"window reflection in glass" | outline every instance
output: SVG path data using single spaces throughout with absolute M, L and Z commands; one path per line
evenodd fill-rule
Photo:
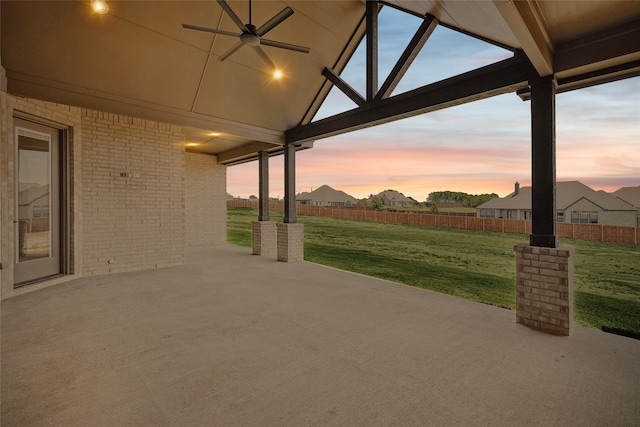
M 50 256 L 51 242 L 51 229 L 49 217 L 50 201 L 50 154 L 49 141 L 25 136 L 18 135 L 18 185 L 19 257 L 19 261 L 26 261 Z

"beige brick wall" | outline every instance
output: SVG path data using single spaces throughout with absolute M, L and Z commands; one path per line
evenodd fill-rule
M 19 97 L 0 92 L 0 129 L 2 140 L 0 147 L 0 220 L 0 260 L 3 266 L 0 275 L 2 299 L 68 280 L 70 275 L 13 290 L 13 276 L 15 229 L 13 222 L 15 195 L 13 178 L 14 170 L 13 117 L 16 112 L 26 113 L 36 119 L 54 122 L 70 130 L 71 216 L 72 268 L 73 276 L 107 274 L 134 270 L 151 269 L 183 264 L 185 259 L 184 251 L 186 244 L 214 243 L 226 240 L 226 167 L 217 165 L 215 157 L 184 152 L 184 131 L 178 126 Z
M 42 120 L 53 122 L 58 125 L 69 129 L 69 143 L 71 163 L 69 172 L 70 176 L 70 187 L 71 222 L 70 227 L 71 255 L 71 272 L 77 272 L 82 263 L 82 225 L 80 221 L 81 214 L 78 207 L 81 203 L 82 183 L 80 178 L 81 170 L 81 147 L 79 142 L 82 138 L 81 127 L 81 108 L 74 107 L 15 96 L 2 92 L 0 107 L 1 132 L 0 157 L 0 261 L 3 267 L 0 277 L 0 284 L 3 299 L 46 286 L 52 283 L 38 284 L 19 289 L 13 289 L 13 267 L 15 260 L 14 244 L 15 240 L 15 228 L 13 224 L 15 207 L 14 174 L 14 160 L 15 152 L 13 132 L 13 115 L 25 115 Z
M 104 274 L 145 269 L 151 269 L 183 264 L 185 241 L 185 170 L 184 133 L 180 127 L 156 122 L 89 110 L 82 110 L 82 174 L 83 188 L 82 209 L 84 230 L 83 239 L 83 275 Z
M 187 245 L 203 245 L 224 242 L 226 241 L 226 166 L 218 165 L 216 156 L 193 153 L 185 153 L 185 173 L 186 241 Z

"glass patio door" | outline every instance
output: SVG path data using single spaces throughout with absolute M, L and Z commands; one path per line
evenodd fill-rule
M 60 175 L 60 151 L 59 130 L 38 124 L 14 118 L 15 128 L 15 182 L 16 208 L 14 220 L 15 230 L 15 267 L 14 282 L 16 286 L 61 273 L 60 208 L 61 202 Z

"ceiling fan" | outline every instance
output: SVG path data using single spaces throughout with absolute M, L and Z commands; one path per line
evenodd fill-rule
M 294 12 L 290 7 L 286 7 L 260 27 L 256 28 L 252 23 L 252 17 L 251 0 L 249 0 L 249 24 L 244 24 L 231 8 L 225 0 L 217 0 L 220 5 L 227 14 L 231 18 L 241 31 L 239 34 L 221 30 L 187 24 L 182 24 L 183 28 L 236 37 L 240 39 L 238 43 L 225 52 L 219 59 L 221 62 L 225 60 L 245 45 L 252 47 L 265 63 L 274 69 L 276 68 L 274 64 L 261 47 L 262 45 L 295 51 L 309 54 L 310 48 L 306 47 L 272 40 L 261 38 L 267 33 L 275 27 L 291 16 Z

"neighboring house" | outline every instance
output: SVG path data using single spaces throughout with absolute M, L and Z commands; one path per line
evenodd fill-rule
M 331 207 L 350 206 L 354 206 L 358 203 L 357 199 L 347 194 L 342 191 L 336 190 L 327 185 L 322 185 L 322 186 L 310 192 L 305 192 L 301 193 L 296 196 L 296 202 L 307 205 Z
M 637 226 L 637 209 L 631 204 L 611 194 L 601 191 L 597 191 L 577 181 L 556 182 L 556 200 L 557 222 L 597 224 L 625 226 Z M 531 187 L 522 187 L 516 182 L 514 192 L 503 198 L 494 198 L 476 208 L 476 215 L 480 217 L 531 220 Z
M 50 204 L 49 195 L 49 184 L 41 186 L 31 186 L 19 192 L 18 198 L 19 212 L 19 216 L 20 220 L 24 220 L 34 218 L 45 217 L 49 217 L 49 208 Z
M 622 200 L 630 204 L 636 208 L 636 221 L 637 226 L 640 226 L 640 185 L 635 187 L 625 187 L 621 188 L 613 193 L 612 194 Z
M 377 195 L 385 206 L 412 206 L 417 203 L 413 200 L 408 198 L 401 193 L 397 191 L 393 190 L 387 190 L 382 192 Z

